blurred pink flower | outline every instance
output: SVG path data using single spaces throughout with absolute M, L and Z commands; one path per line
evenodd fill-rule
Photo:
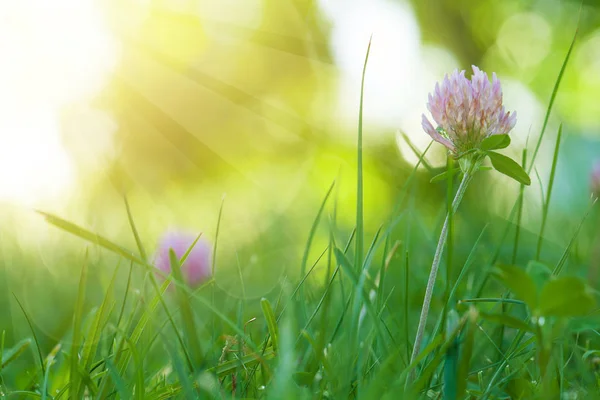
M 207 280 L 211 275 L 211 248 L 209 243 L 201 237 L 191 251 L 181 268 L 183 278 L 189 286 L 196 286 Z M 180 260 L 192 245 L 197 236 L 181 232 L 171 231 L 163 235 L 159 242 L 159 246 L 154 259 L 154 265 L 163 272 L 167 274 L 171 273 L 171 266 L 169 256 L 169 250 L 172 249 Z
M 591 191 L 594 197 L 600 197 L 600 160 L 597 160 L 594 165 L 590 176 L 590 185 Z
M 516 122 L 516 112 L 506 112 L 502 104 L 502 91 L 500 83 L 495 73 L 492 74 L 492 83 L 488 79 L 487 75 L 474 65 L 473 74 L 470 81 L 465 76 L 465 71 L 455 70 L 450 76 L 446 75 L 441 85 L 436 83 L 434 94 L 429 93 L 427 106 L 437 126 L 437 130 L 424 114 L 422 118 L 422 127 L 434 140 L 444 145 L 456 156 L 474 148 L 478 148 L 482 141 L 489 136 L 499 134 L 508 134 Z

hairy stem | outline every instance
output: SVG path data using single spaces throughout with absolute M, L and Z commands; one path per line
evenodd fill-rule
M 411 358 L 412 364 L 418 356 L 424 334 L 436 278 L 445 244 L 447 239 L 449 223 L 451 215 L 456 211 L 465 193 L 467 187 L 472 178 L 472 168 L 464 174 L 459 187 L 452 203 L 452 207 L 445 219 L 439 239 L 433 261 L 430 274 L 428 280 L 422 308 L 415 340 Z

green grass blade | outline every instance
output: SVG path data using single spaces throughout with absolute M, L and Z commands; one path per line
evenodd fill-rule
M 363 117 L 364 91 L 366 71 L 371 46 L 372 38 L 371 36 L 367 49 L 362 72 L 361 83 L 358 121 L 357 154 L 357 197 L 356 220 L 355 262 L 354 266 L 357 270 L 362 266 L 363 258 L 364 234 L 363 207 Z
M 531 163 L 527 171 L 528 174 L 530 174 L 534 166 L 535 161 L 544 136 L 545 132 L 549 119 L 554 103 L 557 94 L 564 74 L 577 38 L 579 29 L 579 25 L 580 21 L 578 19 L 577 27 L 574 34 L 573 38 L 566 55 L 554 85 L 553 89 L 547 109 L 542 127 L 542 129 L 532 156 Z
M 70 382 L 72 397 L 74 399 L 79 391 L 81 378 L 79 372 L 79 350 L 82 345 L 81 325 L 83 316 L 83 311 L 85 299 L 87 276 L 88 261 L 87 250 L 86 255 L 81 271 L 79 283 L 78 293 L 75 305 L 73 320 L 73 330 L 70 358 Z
M 274 351 L 277 351 L 278 347 L 278 342 L 279 338 L 277 321 L 274 315 L 273 310 L 270 303 L 267 298 L 261 298 L 261 308 L 264 315 L 267 323 L 267 327 L 270 335 Z
M 212 253 L 211 274 L 214 279 L 215 275 L 215 271 L 217 259 L 217 252 L 218 248 L 217 246 L 219 238 L 224 207 L 225 199 L 225 195 L 223 195 L 219 209 L 215 234 Z M 215 303 L 216 281 L 213 279 L 211 283 L 211 291 L 210 289 L 211 303 L 212 307 L 215 307 Z M 217 330 L 215 318 L 211 318 L 212 321 L 211 326 L 211 341 L 214 343 L 216 340 L 217 334 Z
M 538 240 L 536 251 L 536 260 L 539 261 L 541 253 L 543 240 L 543 236 L 547 220 L 549 205 L 551 197 L 555 176 L 556 168 L 560 146 L 561 139 L 562 135 L 562 123 L 559 127 L 556 141 L 555 148 L 549 181 L 545 200 L 543 204 L 543 208 L 542 219 Z
M 121 334 L 127 343 L 130 350 L 134 363 L 136 374 L 136 379 L 134 393 L 135 391 L 135 397 L 140 400 L 144 400 L 145 396 L 145 373 L 143 364 L 143 360 L 140 356 L 135 344 L 129 339 L 125 333 L 121 331 Z M 119 329 L 115 327 L 115 329 Z
M 341 266 L 344 271 L 349 278 L 362 302 L 366 306 L 367 312 L 373 320 L 374 325 L 381 340 L 385 340 L 385 336 L 379 323 L 378 322 L 379 319 L 373 305 L 364 289 L 364 281 L 362 282 L 357 276 L 349 261 L 341 250 L 335 247 L 334 251 L 337 261 Z
M 50 370 L 52 366 L 54 363 L 54 356 L 50 355 L 48 358 L 45 372 L 41 390 L 41 398 L 42 400 L 46 400 L 48 397 L 48 390 L 50 378 Z
M 106 369 L 115 385 L 117 391 L 121 399 L 127 399 L 132 397 L 132 394 L 127 390 L 125 381 L 120 375 L 117 370 L 116 366 L 114 364 L 111 360 L 106 360 Z
M 579 21 L 578 19 L 577 28 L 560 70 L 559 74 L 557 77 L 546 113 L 540 136 L 538 139 L 527 173 L 530 174 L 533 169 L 539 148 L 541 144 L 552 109 L 554 101 L 559 89 L 561 81 L 565 71 L 577 38 L 579 27 Z M 500 250 L 511 228 L 513 219 L 517 213 L 518 203 L 518 199 L 514 205 L 509 216 L 504 232 L 497 244 L 496 250 L 491 261 L 491 265 L 495 264 L 500 254 Z M 490 274 L 486 273 L 483 278 L 475 297 L 480 297 L 483 290 L 489 280 Z
M 176 373 L 179 377 L 179 383 L 181 386 L 184 395 L 186 399 L 193 399 L 198 397 L 194 390 L 194 386 L 190 378 L 182 361 L 181 357 L 178 356 L 176 351 L 165 336 L 161 334 L 163 338 L 163 342 L 166 349 L 171 358 L 174 369 Z
M 571 249 L 575 242 L 586 220 L 597 202 L 598 199 L 595 199 L 590 206 L 584 215 L 571 238 L 560 259 L 557 264 L 553 270 L 552 275 L 558 276 L 567 260 L 570 253 Z
M 515 230 L 515 235 L 513 249 L 512 260 L 511 264 L 515 265 L 517 261 L 518 248 L 520 236 L 522 215 L 524 200 L 524 193 L 525 185 L 521 184 L 520 186 L 518 199 L 517 200 L 517 218 Z M 527 161 L 527 149 L 524 147 L 522 157 L 522 166 L 525 170 Z
M 84 374 L 83 378 L 89 375 L 93 362 L 94 358 L 97 353 L 102 334 L 111 314 L 114 294 L 113 291 L 119 268 L 119 265 L 117 265 L 105 294 L 104 298 L 98 309 L 90 327 L 81 351 L 81 360 L 79 364 L 81 370 Z M 82 398 L 84 386 L 73 387 L 73 390 L 77 390 L 77 398 Z
M 311 245 L 317 230 L 323 211 L 336 183 L 337 182 L 333 181 L 326 193 L 326 194 L 322 201 L 316 216 L 314 220 L 310 230 L 309 235 L 306 246 L 303 253 L 301 264 L 301 276 L 304 276 L 306 273 L 306 268 L 310 251 Z
M 4 349 L 4 341 L 3 339 L 2 348 L 0 351 L 0 372 L 19 357 L 31 344 L 31 339 L 27 338 L 22 340 L 12 347 L 8 349 Z M 4 339 L 4 334 L 2 338 Z
M 70 233 L 83 239 L 97 244 L 114 253 L 122 256 L 132 261 L 145 268 L 147 271 L 156 293 L 160 293 L 160 289 L 156 281 L 155 274 L 168 279 L 168 275 L 162 272 L 138 258 L 131 252 L 117 245 L 102 237 L 76 225 L 59 218 L 43 212 L 38 213 L 45 215 L 48 222 Z M 193 292 L 185 285 L 179 282 L 173 282 L 176 286 L 180 287 L 184 290 L 199 303 L 209 310 L 220 319 L 236 333 L 245 340 L 246 344 L 250 346 L 254 351 L 258 351 L 256 345 L 245 333 L 240 327 L 224 314 L 216 307 L 204 298 Z M 166 313 L 171 315 L 161 295 L 158 299 Z
M 140 264 L 145 264 L 144 261 L 136 256 L 129 250 L 113 243 L 107 239 L 99 235 L 93 233 L 63 219 L 54 215 L 40 211 L 36 211 L 45 218 L 47 222 L 63 230 L 90 242 L 96 244 L 109 250 L 116 254 L 120 255 L 127 259 Z
M 290 299 L 294 299 L 297 293 L 298 293 L 308 277 L 316 267 L 322 258 L 326 253 L 328 249 L 326 247 L 309 270 L 302 278 L 295 288 L 290 297 Z M 289 300 L 283 307 L 277 318 L 278 323 L 286 310 L 291 303 Z
M 42 354 L 41 348 L 34 328 L 30 318 L 17 296 L 13 292 L 13 295 L 25 317 L 28 324 L 32 333 L 33 338 L 36 345 L 36 348 L 43 377 L 45 375 L 45 371 L 44 358 Z
M 128 218 L 129 223 L 137 245 L 141 258 L 144 262 L 148 262 L 147 254 L 144 248 L 133 218 L 129 203 L 126 196 L 124 196 L 124 201 Z
M 194 319 L 193 311 L 187 293 L 179 288 L 177 288 L 178 296 L 178 300 L 184 324 L 185 331 L 187 338 L 187 342 L 191 353 L 192 361 L 191 372 L 195 371 L 200 365 L 202 361 L 203 355 Z M 180 282 L 183 282 L 183 276 L 181 270 L 181 266 L 177 257 L 174 251 L 170 248 L 169 255 L 171 269 L 175 279 Z

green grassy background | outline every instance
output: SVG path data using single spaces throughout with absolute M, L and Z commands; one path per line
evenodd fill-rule
M 556 13 L 556 2 L 534 5 L 524 2 L 482 2 L 474 12 L 466 2 L 414 2 L 413 8 L 427 40 L 448 47 L 465 66 L 473 63 L 514 77 L 530 87 L 546 105 L 550 123 L 544 133 L 532 131 L 526 149 L 533 184 L 520 195 L 519 185 L 493 171 L 478 172 L 455 218 L 436 287 L 420 365 L 408 366 L 426 281 L 449 197 L 457 184 L 428 182 L 446 166 L 433 163 L 444 152 L 434 143 L 420 166 L 401 157 L 394 132 L 369 121 L 348 127 L 334 124 L 328 97 L 337 81 L 308 62 L 308 55 L 331 61 L 327 20 L 312 2 L 292 1 L 293 12 L 266 1 L 260 28 L 243 32 L 244 42 L 301 54 L 292 60 L 254 52 L 252 45 L 233 51 L 208 41 L 202 59 L 214 62 L 200 73 L 193 67 L 203 25 L 189 15 L 158 9 L 141 28 L 137 42 L 129 38 L 116 74 L 96 102 L 116 116 L 120 155 L 100 171 L 81 174 L 77 191 L 68 202 L 41 207 L 60 219 L 46 218 L 30 209 L 7 203 L 0 211 L 0 329 L 2 349 L 0 397 L 31 398 L 326 398 L 468 398 L 595 398 L 598 394 L 599 321 L 595 312 L 578 315 L 595 304 L 600 270 L 600 213 L 591 204 L 588 188 L 590 164 L 599 152 L 596 118 L 581 119 L 575 106 L 599 104 L 594 82 L 584 83 L 568 54 L 580 4 L 564 2 L 564 13 Z M 159 235 L 172 225 L 195 229 L 216 246 L 214 279 L 194 291 L 179 283 L 164 291 L 148 272 Z M 542 67 L 530 75 L 484 57 L 495 37 L 476 19 L 487 15 L 495 27 L 514 12 L 532 10 L 547 17 L 555 31 L 551 49 Z M 558 315 L 531 321 L 520 284 L 527 279 L 515 272 L 503 280 L 491 275 L 497 265 L 515 265 L 541 287 L 548 272 L 560 266 L 560 277 L 577 277 L 550 297 L 565 307 Z M 592 2 L 585 4 L 574 49 L 598 32 L 599 8 Z M 315 46 L 267 33 L 299 12 L 307 19 L 287 26 L 290 37 L 313 35 Z M 205 71 L 226 64 L 229 83 L 217 80 Z M 505 152 L 519 161 L 524 147 L 516 143 Z M 106 4 L 108 18 L 120 13 L 118 6 Z M 241 35 L 234 27 L 223 25 L 223 35 Z M 214 101 L 215 97 L 236 105 L 236 112 Z M 414 135 L 398 136 L 404 149 Z M 534 165 L 531 161 L 538 139 L 542 143 Z M 376 70 L 367 68 L 365 87 Z M 492 299 L 488 302 L 460 302 L 469 299 Z M 174 88 L 176 95 L 164 96 L 166 88 Z M 558 122 L 565 123 L 558 143 Z M 518 302 L 499 303 L 503 296 Z M 416 379 L 406 379 L 414 367 Z

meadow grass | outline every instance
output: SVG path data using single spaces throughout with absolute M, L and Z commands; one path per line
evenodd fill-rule
M 161 273 L 152 264 L 135 223 L 134 210 L 125 198 L 124 206 L 137 249 L 133 251 L 87 229 L 52 214 L 41 212 L 47 222 L 120 258 L 113 270 L 102 300 L 92 308 L 86 306 L 87 291 L 91 286 L 88 261 L 82 264 L 70 330 L 55 343 L 42 342 L 27 309 L 16 294 L 15 299 L 29 328 L 29 334 L 8 344 L 2 331 L 0 346 L 0 398 L 78 399 L 82 398 L 149 399 L 192 398 L 346 399 L 351 398 L 508 399 L 599 398 L 600 332 L 596 299 L 599 295 L 579 278 L 576 262 L 567 275 L 564 271 L 583 225 L 595 204 L 591 202 L 564 249 L 543 247 L 550 202 L 562 136 L 562 124 L 557 135 L 550 176 L 543 199 L 540 232 L 528 238 L 521 225 L 525 187 L 522 183 L 508 221 L 492 220 L 475 227 L 465 227 L 461 209 L 453 216 L 452 203 L 456 185 L 454 174 L 446 174 L 447 202 L 438 208 L 450 214 L 443 277 L 439 278 L 433 294 L 432 312 L 425 329 L 424 342 L 410 361 L 427 270 L 433 255 L 439 223 L 434 232 L 414 212 L 419 194 L 415 182 L 429 145 L 399 191 L 394 207 L 372 236 L 365 230 L 362 108 L 368 57 L 367 49 L 362 78 L 357 142 L 356 221 L 351 230 L 340 229 L 337 219 L 336 182 L 328 188 L 314 217 L 299 263 L 300 279 L 282 279 L 277 287 L 259 300 L 247 297 L 240 265 L 241 298 L 232 298 L 222 291 L 214 278 L 193 290 L 186 284 L 180 268 L 190 251 L 180 259 L 171 251 L 172 275 Z M 538 140 L 528 164 L 527 151 L 523 150 L 522 167 L 532 171 L 573 46 L 574 38 L 557 78 Z M 219 268 L 217 248 L 222 216 L 227 206 L 222 202 L 215 234 L 211 272 Z M 326 248 L 316 248 L 318 231 L 327 227 Z M 133 290 L 134 277 L 142 275 L 141 289 Z M 318 268 L 324 271 L 321 281 L 312 276 Z M 519 256 L 529 247 L 534 257 Z M 126 283 L 118 290 L 117 281 Z

